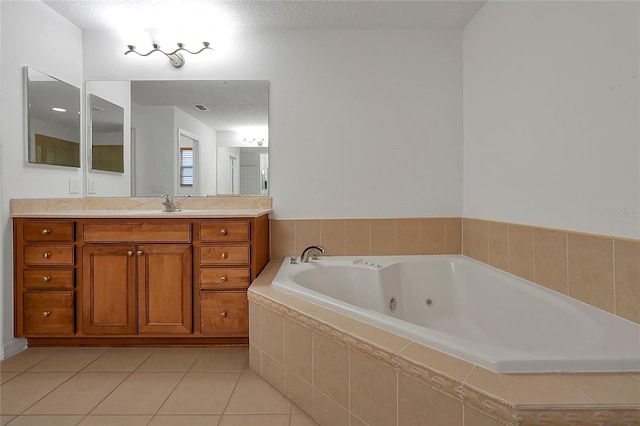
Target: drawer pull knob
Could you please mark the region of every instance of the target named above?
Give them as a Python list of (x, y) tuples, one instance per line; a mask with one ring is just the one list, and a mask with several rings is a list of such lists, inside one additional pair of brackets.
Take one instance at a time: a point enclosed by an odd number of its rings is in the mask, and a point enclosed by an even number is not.
[(221, 276), (220, 281), (223, 282), (227, 282), (227, 277), (225, 276)]
[(138, 251), (136, 252), (137, 256), (141, 256), (143, 253), (143, 251)]
[(222, 235), (226, 235), (227, 234), (227, 230), (223, 228), (220, 230), (220, 234)]
[(128, 252), (127, 250), (127, 256), (131, 257), (132, 255), (133, 257), (133, 251), (129, 250)]
[(51, 257), (51, 253), (49, 252), (44, 252), (43, 254), (43, 258), (47, 259)]
[(43, 276), (42, 279), (43, 282), (49, 282), (51, 279), (51, 277), (49, 276)]
[(226, 311), (224, 311), (220, 313), (220, 315), (222, 318), (226, 318), (227, 316), (227, 315)]
[(42, 311), (42, 316), (46, 318), (50, 316), (51, 312), (49, 311), (44, 311), (43, 313)]
[(223, 259), (227, 259), (228, 256), (226, 252), (224, 252), (221, 254), (221, 258)]
[(42, 230), (42, 234), (44, 235), (48, 235), (52, 232), (51, 231), (50, 229), (46, 229), (46, 228)]

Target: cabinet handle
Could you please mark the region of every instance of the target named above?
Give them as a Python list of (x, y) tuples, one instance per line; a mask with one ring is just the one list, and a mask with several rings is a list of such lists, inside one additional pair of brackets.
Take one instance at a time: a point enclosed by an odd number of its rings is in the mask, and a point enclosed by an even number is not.
[(226, 311), (224, 311), (220, 313), (220, 315), (222, 318), (226, 318), (227, 316), (227, 315)]
[(49, 252), (44, 252), (43, 254), (43, 258), (47, 259), (51, 257), (51, 253)]
[(220, 281), (223, 282), (227, 282), (227, 277), (225, 276), (221, 276)]
[(227, 230), (223, 228), (220, 230), (220, 234), (222, 235), (226, 235), (227, 234)]
[(49, 276), (43, 276), (42, 279), (43, 282), (49, 282), (51, 279), (51, 277)]
[(50, 316), (51, 312), (49, 311), (44, 311), (43, 313), (42, 311), (42, 316), (46, 318)]
[(221, 254), (221, 258), (223, 259), (226, 259), (228, 256), (226, 252), (224, 252)]
[(43, 229), (41, 233), (44, 235), (48, 235), (52, 232), (51, 231), (50, 229), (45, 229), (47, 228)]
[(133, 251), (129, 250), (128, 252), (127, 250), (127, 256), (133, 256)]
[(136, 252), (137, 256), (141, 256), (143, 253), (143, 251), (138, 251)]

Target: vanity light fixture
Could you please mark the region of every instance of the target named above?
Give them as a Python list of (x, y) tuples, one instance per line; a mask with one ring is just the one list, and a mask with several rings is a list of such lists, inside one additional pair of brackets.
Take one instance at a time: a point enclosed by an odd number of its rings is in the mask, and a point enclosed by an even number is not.
[(260, 139), (252, 138), (254, 139), (249, 140), (246, 138), (244, 138), (242, 142), (245, 143), (255, 143), (259, 146), (262, 146), (264, 143), (264, 138)]
[(205, 50), (214, 50), (208, 46), (210, 46), (209, 42), (203, 41), (203, 46), (200, 50), (193, 52), (185, 48), (183, 43), (177, 43), (178, 48), (171, 52), (166, 52), (160, 49), (160, 45), (156, 43), (152, 44), (153, 49), (145, 54), (140, 53), (136, 51), (136, 47), (132, 45), (127, 46), (129, 50), (124, 53), (126, 55), (130, 53), (135, 53), (141, 56), (148, 56), (155, 52), (159, 52), (163, 54), (168, 57), (171, 65), (177, 68), (183, 67), (185, 60), (181, 53), (182, 51), (195, 55), (200, 53)]
[(52, 107), (51, 109), (56, 112), (66, 112), (67, 110), (65, 108), (59, 107)]

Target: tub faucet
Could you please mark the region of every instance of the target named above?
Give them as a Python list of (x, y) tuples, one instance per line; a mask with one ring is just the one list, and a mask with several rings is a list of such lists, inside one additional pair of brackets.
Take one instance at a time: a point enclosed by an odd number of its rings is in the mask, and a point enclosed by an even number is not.
[(312, 260), (313, 260), (317, 259), (317, 255), (326, 253), (326, 249), (324, 247), (320, 246), (310, 246), (303, 250), (303, 251), (300, 258), (300, 262), (303, 263), (307, 263), (309, 259), (310, 255)]
[(160, 203), (164, 206), (163, 211), (164, 212), (174, 212), (178, 210), (175, 205), (173, 199), (174, 198), (170, 195), (163, 195), (163, 201)]

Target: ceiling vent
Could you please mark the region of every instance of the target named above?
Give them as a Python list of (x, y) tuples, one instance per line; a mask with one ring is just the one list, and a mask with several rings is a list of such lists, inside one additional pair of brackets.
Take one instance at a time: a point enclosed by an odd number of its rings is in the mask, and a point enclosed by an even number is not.
[(203, 105), (199, 104), (197, 104), (193, 105), (193, 107), (200, 111), (209, 111), (209, 108)]

